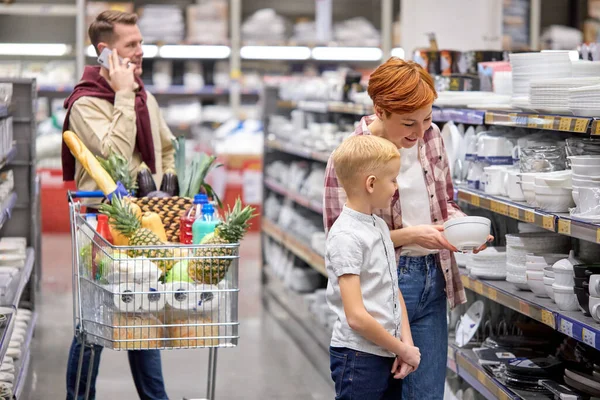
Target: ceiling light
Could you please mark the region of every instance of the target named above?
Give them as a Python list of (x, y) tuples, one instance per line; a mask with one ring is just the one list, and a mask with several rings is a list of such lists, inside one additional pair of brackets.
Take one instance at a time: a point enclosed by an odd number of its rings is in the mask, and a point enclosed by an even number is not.
[(65, 56), (71, 52), (71, 46), (66, 44), (54, 43), (0, 43), (0, 54), (3, 55), (28, 56)]
[(217, 45), (165, 45), (160, 47), (158, 52), (161, 58), (177, 58), (200, 59), (225, 59), (229, 57), (231, 53), (230, 47)]
[(401, 58), (399, 59), (404, 59), (405, 55), (405, 52), (403, 48), (393, 48), (391, 52), (391, 56)]
[[(144, 54), (144, 58), (153, 58), (157, 56), (159, 51), (158, 46), (154, 45), (142, 45), (143, 52)], [(94, 58), (98, 56), (95, 49), (93, 45), (89, 45), (86, 49), (86, 55), (89, 57), (94, 57)]]
[(375, 47), (315, 47), (312, 51), (312, 58), (316, 60), (347, 61), (381, 61), (383, 54), (382, 49)]

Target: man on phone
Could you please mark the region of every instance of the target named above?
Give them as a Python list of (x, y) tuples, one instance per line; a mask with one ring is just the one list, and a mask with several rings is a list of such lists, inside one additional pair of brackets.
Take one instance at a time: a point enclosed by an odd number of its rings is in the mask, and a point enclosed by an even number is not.
[[(142, 36), (137, 24), (137, 15), (118, 11), (105, 11), (97, 16), (87, 32), (98, 54), (100, 66), (87, 66), (81, 80), (65, 103), (67, 111), (63, 130), (72, 130), (93, 154), (107, 157), (111, 149), (128, 159), (131, 173), (136, 173), (143, 162), (150, 168), (156, 180), (160, 182), (164, 170), (174, 167), (173, 136), (162, 117), (156, 99), (146, 91), (140, 78), (142, 71)], [(141, 399), (154, 400), (168, 399), (163, 381), (160, 354), (159, 350), (133, 350), (128, 352), (130, 366), (138, 394)], [(70, 348), (67, 370), (67, 400), (78, 400), (84, 398), (91, 353), (90, 348), (85, 348), (82, 371), (79, 388), (75, 389), (81, 345), (75, 337)], [(63, 141), (62, 158), (64, 181), (76, 180), (77, 190), (91, 191), (98, 190), (98, 186), (85, 170), (75, 159)], [(95, 345), (95, 355), (91, 373), (90, 399), (95, 399), (95, 382), (97, 377), (102, 347)]]

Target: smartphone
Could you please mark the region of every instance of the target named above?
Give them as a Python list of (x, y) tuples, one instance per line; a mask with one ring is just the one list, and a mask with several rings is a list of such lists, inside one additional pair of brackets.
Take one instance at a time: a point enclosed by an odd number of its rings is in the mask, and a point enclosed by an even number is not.
[[(112, 54), (112, 50), (107, 47), (105, 47), (97, 59), (97, 61), (100, 65), (108, 70), (109, 68), (110, 70), (109, 58)], [(124, 60), (120, 57), (119, 57), (121, 64)]]

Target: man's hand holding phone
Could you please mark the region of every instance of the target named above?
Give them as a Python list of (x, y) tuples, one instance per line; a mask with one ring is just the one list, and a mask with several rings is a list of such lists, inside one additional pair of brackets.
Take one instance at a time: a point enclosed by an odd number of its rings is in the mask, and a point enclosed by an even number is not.
[(135, 64), (130, 63), (129, 57), (121, 60), (116, 49), (114, 49), (108, 58), (109, 66), (109, 76), (110, 78), (109, 83), (115, 92), (133, 92), (134, 88), (135, 80), (134, 76)]

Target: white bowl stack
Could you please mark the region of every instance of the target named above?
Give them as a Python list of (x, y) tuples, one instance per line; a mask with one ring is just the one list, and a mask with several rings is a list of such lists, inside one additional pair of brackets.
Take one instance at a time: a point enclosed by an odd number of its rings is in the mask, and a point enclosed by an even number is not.
[(467, 268), (469, 271), (470, 275), (476, 278), (492, 280), (506, 280), (506, 247), (490, 247), (476, 254), (470, 254), (467, 260)]
[(572, 173), (570, 170), (545, 173), (539, 173), (535, 175), (534, 180), (535, 205), (544, 211), (561, 213), (568, 212), (570, 208), (575, 206), (572, 193)]
[(568, 158), (570, 162), (573, 175), (572, 176), (572, 193), (573, 199), (576, 205), (579, 206), (579, 188), (598, 188), (600, 191), (600, 155), (583, 155), (581, 156), (569, 156)]
[(568, 258), (569, 255), (565, 253), (557, 254), (548, 253), (544, 254), (535, 254), (531, 253), (526, 255), (526, 268), (527, 284), (530, 290), (538, 297), (550, 297), (546, 291), (544, 279), (545, 275), (545, 269), (549, 267), (551, 268), (557, 261)]
[(575, 311), (579, 309), (578, 300), (574, 290), (574, 265), (580, 262), (574, 258), (574, 253), (572, 250), (569, 257), (558, 261), (553, 265), (554, 279), (552, 286), (554, 294), (554, 300), (561, 311)]
[(532, 79), (530, 83), (530, 101), (531, 107), (535, 109), (552, 113), (569, 113), (569, 89), (571, 89), (600, 84), (600, 78), (596, 77), (578, 77), (580, 78), (537, 79), (539, 78)]
[(553, 285), (555, 281), (555, 277), (552, 265), (548, 267), (544, 268), (543, 272), (544, 272), (543, 282), (545, 291), (548, 297), (554, 302), (554, 291), (552, 285)]
[(568, 52), (546, 52), (542, 53), (515, 53), (509, 55), (512, 70), (513, 84), (513, 95), (511, 103), (514, 107), (525, 108), (531, 108), (530, 101), (530, 84), (532, 79), (546, 79), (571, 77), (571, 73), (572, 67)]
[(600, 84), (586, 86), (577, 88), (569, 89), (569, 109), (572, 114), (584, 117), (596, 117), (600, 116)]
[(566, 253), (570, 247), (570, 237), (545, 232), (543, 233), (506, 234), (507, 272), (507, 281), (514, 284), (518, 289), (525, 290), (531, 290), (528, 284), (527, 271), (527, 255), (532, 254), (536, 255), (558, 253)]

